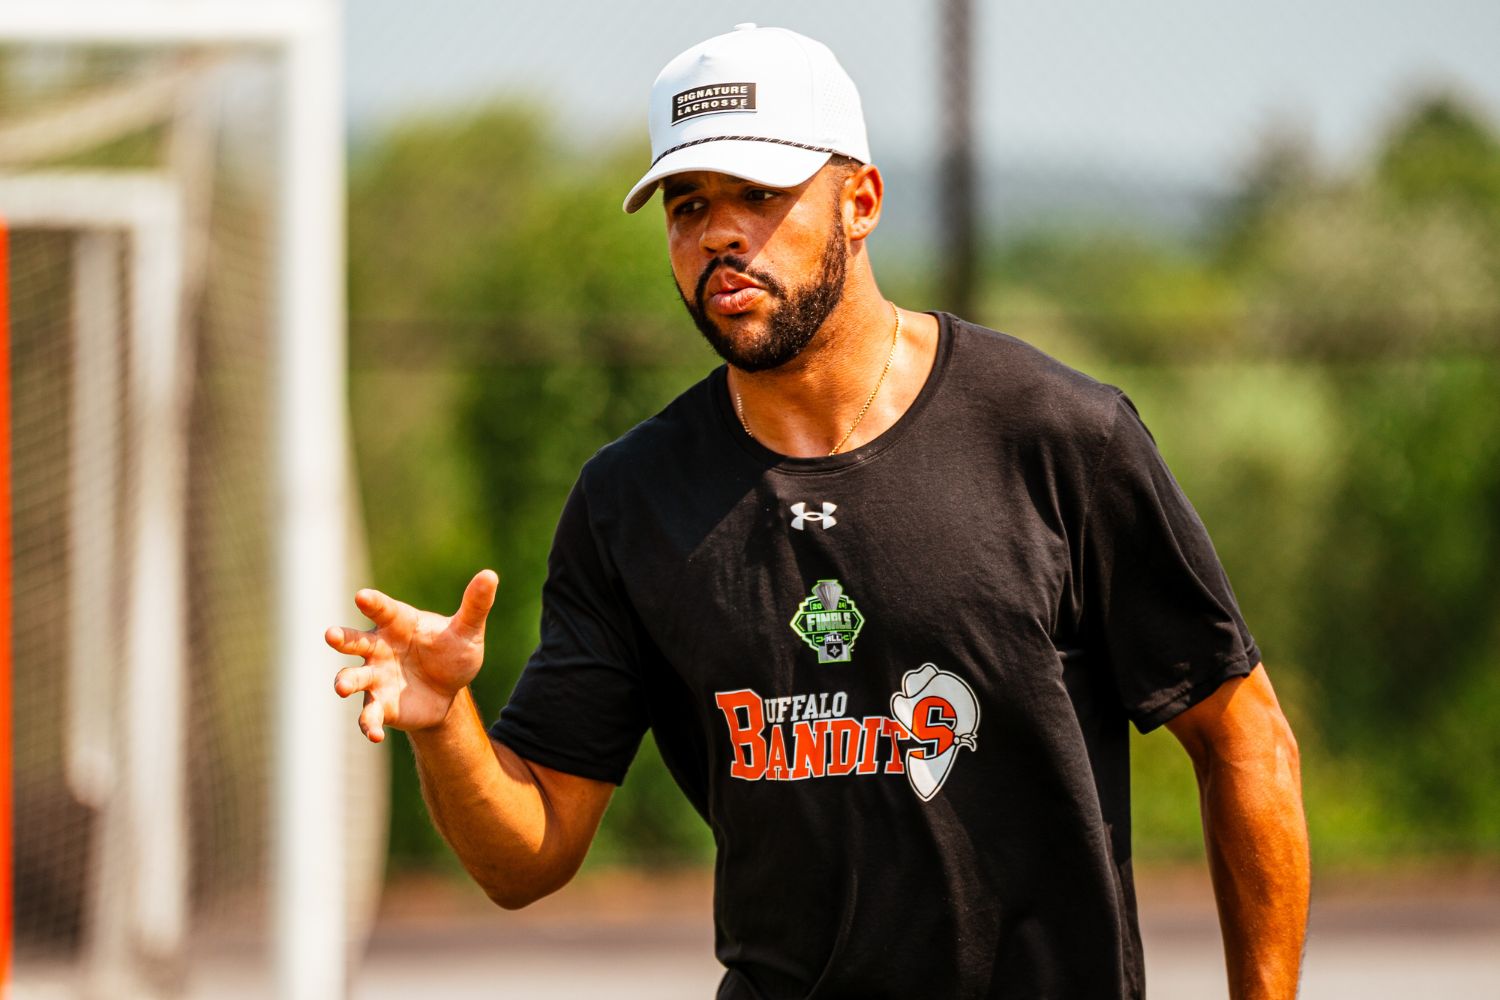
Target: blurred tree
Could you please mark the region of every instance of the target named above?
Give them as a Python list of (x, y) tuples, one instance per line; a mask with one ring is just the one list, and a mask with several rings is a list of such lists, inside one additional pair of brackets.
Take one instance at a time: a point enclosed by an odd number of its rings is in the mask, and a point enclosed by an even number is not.
[[(1304, 747), (1316, 844), (1325, 858), (1374, 849), (1493, 851), (1500, 842), (1500, 805), (1492, 791), (1500, 763), (1500, 607), (1500, 407), (1496, 407), (1500, 282), (1500, 163), (1494, 131), (1474, 109), (1444, 95), (1421, 99), (1395, 123), (1368, 170), (1340, 176), (1319, 168), (1310, 144), (1288, 129), (1271, 134), (1202, 245), (1113, 230), (1035, 230), (997, 248), (983, 293), (987, 316), (1130, 391), (1210, 528), (1295, 721)], [(408, 122), (361, 146), (352, 162), (350, 275), (355, 417), (378, 583), (420, 604), (448, 608), (474, 567), (487, 562), (503, 573), (486, 664), (475, 690), (487, 714), (498, 710), (536, 638), (545, 557), (559, 508), (581, 465), (599, 447), (657, 409), (716, 362), (681, 314), (654, 211), (623, 216), (620, 185), (646, 158), (641, 148), (569, 149), (525, 109), (495, 107)], [(708, 834), (672, 785), (649, 741), (607, 816), (596, 857), (656, 860), (707, 856)], [(1184, 758), (1150, 739), (1137, 773), (1143, 856), (1201, 851)], [(423, 814), (410, 767), (397, 767), (394, 842), (398, 856), (427, 860), (444, 853)]]
[(1261, 249), (1267, 236), (1264, 223), (1277, 215), (1282, 205), (1293, 196), (1302, 195), (1317, 187), (1319, 174), (1315, 161), (1312, 140), (1303, 130), (1284, 123), (1272, 129), (1263, 136), (1241, 176), (1238, 188), (1226, 205), (1210, 242), (1217, 264), (1231, 272), (1248, 264)]
[[(498, 568), (503, 581), (489, 625), (486, 664), (473, 688), (485, 713), (502, 706), (537, 636), (546, 555), (561, 505), (584, 461), (598, 448), (657, 410), (708, 369), (714, 359), (683, 317), (666, 262), (660, 218), (650, 210), (629, 217), (620, 210), (621, 182), (645, 157), (636, 146), (584, 151), (565, 148), (527, 110), (503, 106), (403, 123), (357, 152), (350, 175), (350, 295), (355, 403), (370, 527), (379, 582), (407, 600), (442, 609), (452, 605), (468, 575), (484, 563)], [(701, 856), (708, 834), (673, 786), (649, 739), (624, 789), (615, 796), (596, 853), (615, 859), (658, 860)], [(398, 856), (424, 860), (444, 851), (425, 817), (411, 767), (396, 768), (392, 846)], [(375, 370), (361, 372), (359, 359), (372, 354), (383, 359)]]
[(540, 120), (526, 109), (499, 106), (441, 118), (421, 117), (402, 121), (384, 135), (355, 147), (350, 169), (348, 274), (351, 314), (361, 319), (428, 319), (455, 315), (447, 293), (456, 272), (492, 232), (512, 226), (526, 209), (527, 197), (549, 162)]
[(1494, 343), (1495, 319), (1500, 313), (1500, 146), (1481, 116), (1447, 95), (1420, 99), (1398, 122), (1375, 157), (1376, 169), (1366, 177), (1326, 177), (1312, 168), (1312, 153), (1293, 140), (1274, 136), (1250, 173), (1245, 195), (1233, 202), (1216, 239), (1225, 265), (1253, 304), (1250, 338), (1273, 350), (1348, 357), (1417, 352)]
[(1453, 94), (1439, 92), (1420, 99), (1392, 128), (1376, 161), (1376, 176), (1379, 186), (1407, 204), (1445, 204), (1481, 212), (1493, 222), (1500, 211), (1500, 142), (1479, 110)]
[[(1308, 541), (1306, 571), (1287, 576), (1277, 630), (1289, 658), (1304, 669), (1320, 742), (1336, 761), (1358, 765), (1388, 849), (1494, 850), (1500, 809), (1490, 791), (1500, 750), (1500, 702), (1492, 679), (1500, 666), (1493, 641), (1500, 570), (1500, 371), (1500, 143), (1480, 112), (1442, 94), (1420, 98), (1397, 120), (1364, 177), (1320, 177), (1307, 153), (1273, 146), (1225, 222), (1223, 263), (1251, 303), (1247, 340), (1271, 352), (1326, 358), (1318, 390), (1340, 448), (1326, 455), (1322, 507), (1308, 510), (1318, 530), (1296, 532)], [(1252, 506), (1273, 499), (1244, 482), (1240, 498)], [(1267, 409), (1291, 403), (1269, 395)]]
[(1111, 231), (1046, 230), (1029, 233), (1004, 245), (995, 256), (994, 271), (1000, 276), (990, 293), (996, 315), (1006, 316), (1018, 302), (1034, 296), (1050, 303), (1068, 325), (1078, 350), (1125, 361), (1157, 360), (1184, 355), (1221, 355), (1234, 351), (1239, 333), (1240, 298), (1234, 286), (1196, 255), (1135, 233)]
[[(1043, 229), (1002, 246), (989, 292), (998, 314), (1024, 338), (1041, 328), (1044, 344), (1131, 392), (1209, 527), (1304, 740), (1315, 841), (1324, 857), (1437, 849), (1493, 852), (1500, 843), (1500, 804), (1491, 793), (1500, 756), (1500, 656), (1494, 652), (1500, 578), (1500, 370), (1500, 143), (1482, 113), (1449, 95), (1419, 96), (1395, 122), (1366, 170), (1340, 174), (1320, 168), (1310, 142), (1293, 128), (1269, 133), (1200, 252), (1128, 232)], [(1177, 856), (1196, 852), (1196, 825), (1183, 810), (1182, 769), (1174, 749), (1146, 739), (1136, 762), (1144, 854)]]

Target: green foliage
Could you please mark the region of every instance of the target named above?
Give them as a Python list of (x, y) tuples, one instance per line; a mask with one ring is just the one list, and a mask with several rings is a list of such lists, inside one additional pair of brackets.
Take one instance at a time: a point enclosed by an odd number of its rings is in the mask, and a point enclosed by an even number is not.
[[(1002, 247), (986, 305), (993, 320), (1130, 391), (1212, 533), (1302, 744), (1309, 817), (1318, 856), (1342, 862), (1429, 852), (1495, 853), (1500, 804), (1493, 792), (1500, 753), (1500, 656), (1496, 651), (1500, 562), (1500, 357), (1500, 143), (1483, 116), (1448, 94), (1418, 100), (1395, 122), (1369, 173), (1325, 175), (1305, 141), (1288, 132), (1270, 136), (1201, 252), (1129, 234), (1080, 231), (1031, 233)], [(1177, 858), (1201, 853), (1190, 773), (1170, 736), (1137, 740), (1135, 801), (1142, 856)]]
[[(1500, 155), (1492, 126), (1452, 96), (1419, 101), (1396, 122), (1367, 172), (1330, 176), (1296, 135), (1272, 136), (1203, 245), (1172, 245), (1136, 232), (1072, 230), (1027, 232), (996, 249), (981, 317), (1127, 389), (1211, 531), (1301, 743), (1310, 822), (1319, 858), (1342, 861), (1436, 852), (1496, 853), (1500, 838), (1500, 542), (1500, 322)], [(555, 519), (581, 465), (599, 447), (660, 407), (713, 364), (674, 296), (655, 209), (625, 217), (618, 202), (646, 153), (637, 147), (582, 152), (561, 147), (533, 114), (512, 107), (407, 123), (368, 144), (353, 163), (350, 222), (355, 424), (377, 584), (419, 604), (448, 609), (476, 567), (494, 565), (503, 580), (476, 694), (487, 716), (499, 710), (537, 636), (539, 593)], [(705, 827), (675, 790), (649, 739), (605, 820), (595, 859), (656, 862), (708, 856)], [(1135, 740), (1137, 844), (1142, 857), (1191, 857), (1202, 853), (1192, 771), (1170, 735)], [(431, 863), (447, 855), (428, 825), (409, 763), (396, 767), (392, 847), (400, 861)], [(881, 270), (887, 288), (921, 288), (928, 277), (919, 263)]]
[[(455, 118), (410, 122), (367, 148), (354, 162), (351, 180), (350, 267), (355, 423), (377, 582), (405, 599), (440, 610), (453, 607), (468, 577), (483, 564), (498, 569), (502, 583), (488, 626), (486, 663), (473, 687), (482, 711), (491, 718), (502, 707), (537, 636), (546, 556), (559, 512), (581, 466), (598, 448), (656, 411), (708, 370), (712, 357), (679, 315), (656, 213), (622, 214), (620, 179), (638, 166), (643, 153), (633, 148), (583, 158), (556, 147), (528, 112), (487, 107)], [(649, 738), (624, 788), (615, 795), (595, 853), (613, 860), (681, 860), (704, 855), (704, 826), (681, 799)], [(424, 814), (412, 767), (402, 763), (394, 776), (392, 854), (406, 862), (430, 862), (446, 853)], [(359, 360), (376, 350), (405, 358), (398, 370), (363, 367)]]
[[(468, 377), (440, 370), (398, 371), (356, 368), (351, 377), (351, 407), (373, 580), (367, 582), (419, 607), (452, 612), (471, 573), (492, 560), (478, 529), (482, 522), (476, 466), (462, 444), (456, 401), (467, 388)], [(388, 730), (398, 763), (392, 774), (391, 853), (395, 863), (448, 860), (448, 851), (426, 817), (404, 734)]]
[(477, 254), (480, 241), (511, 226), (525, 209), (527, 196), (552, 159), (542, 144), (541, 126), (530, 113), (510, 108), (488, 108), (452, 119), (419, 119), (402, 124), (355, 157), (351, 167), (349, 203), (349, 273), (351, 313), (366, 317), (429, 317), (453, 314), (449, 291), (455, 270)]
[[(1128, 389), (1210, 531), (1302, 747), (1309, 819), (1318, 858), (1341, 862), (1427, 852), (1494, 853), (1500, 814), (1493, 792), (1500, 747), (1500, 661), (1495, 640), (1500, 612), (1500, 410), (1493, 402), (1500, 379), (1500, 361), (1467, 359), (1337, 366), (1241, 361), (1196, 366), (1096, 367), (1096, 373)], [(1136, 743), (1135, 800), (1140, 853), (1147, 858), (1188, 858), (1201, 852), (1191, 773), (1175, 740), (1157, 733)]]
[(1253, 261), (1270, 239), (1265, 224), (1275, 217), (1286, 202), (1315, 187), (1317, 183), (1317, 172), (1308, 140), (1303, 134), (1280, 127), (1266, 135), (1244, 171), (1239, 187), (1224, 209), (1213, 236), (1211, 256), (1215, 263), (1230, 270), (1238, 269)]
[(1409, 204), (1454, 205), (1489, 215), (1493, 221), (1500, 212), (1500, 143), (1484, 121), (1458, 97), (1439, 93), (1419, 103), (1393, 129), (1377, 159), (1376, 172), (1380, 185), (1401, 201)]
[(1241, 308), (1238, 292), (1229, 281), (1183, 250), (1162, 246), (1129, 232), (1037, 231), (1006, 245), (997, 256), (994, 272), (1001, 277), (988, 292), (987, 311), (1006, 316), (1017, 305), (1036, 310), (1036, 296), (1066, 311), (1071, 338), (1092, 352), (1127, 360), (1150, 360), (1189, 350), (1198, 353), (1224, 353), (1236, 347), (1237, 321)]
[(1324, 177), (1315, 170), (1311, 151), (1286, 136), (1277, 137), (1251, 169), (1245, 196), (1235, 201), (1217, 235), (1220, 262), (1253, 304), (1246, 331), (1263, 349), (1358, 359), (1374, 353), (1417, 353), (1494, 344), (1495, 318), (1500, 306), (1500, 150), (1488, 123), (1452, 97), (1440, 95), (1415, 104), (1394, 126), (1369, 175)]

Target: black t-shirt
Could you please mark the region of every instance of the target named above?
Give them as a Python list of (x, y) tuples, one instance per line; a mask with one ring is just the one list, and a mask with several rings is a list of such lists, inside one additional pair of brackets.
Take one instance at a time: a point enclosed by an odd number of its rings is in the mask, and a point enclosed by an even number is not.
[(937, 360), (924, 388), (898, 423), (864, 447), (830, 458), (785, 458), (758, 445), (737, 423), (721, 368), (589, 461), (563, 510), (549, 564), (539, 645), (491, 733), (526, 758), (565, 772), (620, 783), (649, 725), (674, 776), (716, 837), (716, 954), (728, 969), (718, 997), (1139, 998), (1144, 987), (1130, 860), (1127, 720), (1149, 731), (1260, 660), (1205, 531), (1126, 397), (1012, 338), (941, 314)]

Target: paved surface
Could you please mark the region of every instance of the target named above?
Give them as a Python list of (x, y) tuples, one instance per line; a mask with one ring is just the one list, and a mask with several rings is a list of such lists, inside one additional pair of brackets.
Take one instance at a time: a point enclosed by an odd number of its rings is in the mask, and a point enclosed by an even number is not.
[[(544, 901), (532, 912), (480, 916), (478, 926), (428, 936), (414, 915), (399, 919), (389, 905), (354, 995), (361, 1000), (404, 1000), (426, 989), (445, 997), (616, 998), (666, 1000), (711, 998), (721, 970), (711, 956), (710, 893), (706, 883), (687, 881), (610, 892), (584, 886), (575, 900)], [(1334, 884), (1316, 893), (1301, 995), (1308, 1000), (1500, 1000), (1500, 876), (1489, 874), (1467, 879), (1450, 875)], [(1141, 875), (1142, 925), (1150, 1000), (1210, 1000), (1227, 996), (1222, 950), (1210, 886), (1202, 874)], [(621, 905), (621, 898), (651, 899), (651, 916)]]
[[(473, 888), (438, 882), (401, 884), (388, 892), (369, 947), (352, 972), (354, 1000), (454, 1000), (504, 998), (532, 1000), (704, 1000), (712, 997), (721, 971), (711, 954), (710, 886), (701, 874), (670, 876), (596, 876), (520, 913), (499, 912)], [(1317, 887), (1301, 996), (1309, 1000), (1500, 1000), (1500, 872), (1450, 873), (1322, 883)], [(1226, 996), (1223, 960), (1207, 878), (1192, 873), (1144, 873), (1138, 878), (1150, 1000), (1212, 1000)], [(258, 1000), (272, 996), (262, 950), (224, 936), (195, 969), (192, 1000)], [(66, 965), (32, 962), (21, 967), (12, 1000), (49, 1000), (75, 997)]]

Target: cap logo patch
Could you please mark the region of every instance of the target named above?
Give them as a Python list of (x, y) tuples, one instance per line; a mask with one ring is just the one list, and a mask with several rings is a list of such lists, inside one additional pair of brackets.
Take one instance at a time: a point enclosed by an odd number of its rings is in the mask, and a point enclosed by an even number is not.
[(715, 113), (756, 111), (756, 84), (752, 82), (736, 82), (696, 88), (678, 93), (673, 97), (671, 123), (675, 125), (694, 117)]

